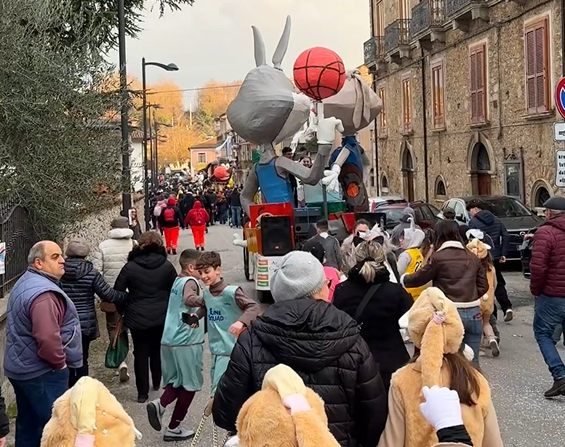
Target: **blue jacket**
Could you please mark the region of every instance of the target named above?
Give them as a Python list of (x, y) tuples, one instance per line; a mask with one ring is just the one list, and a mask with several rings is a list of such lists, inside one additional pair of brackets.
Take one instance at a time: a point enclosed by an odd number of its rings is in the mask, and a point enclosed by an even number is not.
[(493, 246), (491, 250), (491, 255), (494, 260), (498, 260), (502, 256), (507, 256), (509, 240), (509, 235), (507, 230), (503, 223), (491, 212), (487, 210), (482, 210), (473, 217), (469, 223), (469, 228), (478, 229), (489, 236), (493, 242)]
[(82, 366), (83, 362), (82, 341), (79, 317), (73, 303), (59, 286), (56, 280), (29, 268), (17, 281), (10, 293), (7, 312), (6, 347), (4, 362), (4, 372), (9, 379), (29, 380), (53, 371), (53, 367), (38, 356), (38, 346), (32, 332), (32, 324), (30, 312), (31, 306), (34, 300), (43, 293), (52, 292), (66, 302), (66, 310), (60, 330), (61, 337), (69, 368), (78, 368)]

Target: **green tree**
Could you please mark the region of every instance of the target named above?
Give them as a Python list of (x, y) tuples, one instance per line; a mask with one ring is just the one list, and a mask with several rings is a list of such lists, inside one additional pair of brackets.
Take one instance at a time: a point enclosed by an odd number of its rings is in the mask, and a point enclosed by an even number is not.
[(17, 2), (0, 0), (0, 202), (16, 196), (49, 234), (59, 234), (62, 227), (69, 228), (85, 214), (113, 203), (116, 193), (120, 191), (120, 161), (119, 117), (108, 112), (119, 110), (119, 94), (106, 90), (112, 69), (97, 52), (84, 50), (90, 36), (77, 37), (74, 42), (63, 43), (53, 39), (52, 31), (69, 12), (69, 3), (58, 0), (21, 0)]
[[(41, 32), (47, 32), (62, 44), (74, 46), (78, 43), (85, 46), (94, 52), (103, 51), (116, 47), (118, 43), (118, 0), (59, 0), (63, 8), (59, 11), (61, 20), (50, 23), (48, 30), (40, 26)], [(131, 37), (135, 37), (143, 28), (139, 25), (142, 21), (145, 0), (124, 0), (126, 27), (127, 34)], [(153, 6), (158, 8), (162, 17), (167, 10), (176, 11), (187, 5), (192, 5), (195, 0), (156, 0)], [(27, 27), (34, 25), (33, 14), (28, 16), (23, 14), (20, 18), (19, 23)], [(41, 8), (43, 4), (47, 4), (50, 0), (37, 0), (37, 7)]]

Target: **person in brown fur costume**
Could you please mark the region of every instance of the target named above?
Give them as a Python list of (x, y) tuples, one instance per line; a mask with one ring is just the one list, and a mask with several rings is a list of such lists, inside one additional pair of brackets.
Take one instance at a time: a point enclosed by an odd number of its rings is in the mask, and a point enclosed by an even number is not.
[[(301, 378), (288, 366), (280, 364), (266, 372), (261, 390), (248, 399), (240, 411), (237, 422), (239, 438), (230, 441), (225, 447), (266, 447), (270, 446), (283, 447), (339, 447), (339, 444), (329, 431), (323, 401), (314, 391), (306, 387)], [(462, 424), (459, 400), (456, 393), (446, 388), (425, 389), (426, 401), (421, 410), (425, 418), (434, 426), (443, 427), (437, 434), (441, 443), (435, 447), (462, 447), (470, 445), (470, 438)], [(456, 426), (446, 425), (445, 414), (450, 414), (449, 422)], [(399, 443), (396, 447), (403, 446)]]
[(140, 439), (141, 435), (136, 429), (133, 421), (118, 401), (102, 383), (86, 375), (78, 381), (74, 386), (55, 401), (51, 419), (45, 426), (41, 442), (41, 447), (134, 447), (136, 438)]
[(480, 372), (465, 358), (461, 349), (464, 331), (462, 322), (456, 307), (439, 288), (432, 287), (425, 290), (416, 301), (410, 311), (408, 328), (411, 339), (417, 349), (421, 349), (413, 361), (393, 374), (389, 394), (389, 414), (384, 432), (381, 437), (378, 447), (430, 447), (438, 443), (437, 428), (427, 422), (420, 409), (420, 404), (424, 402), (425, 394), (423, 387), (447, 387), (457, 392), (461, 403), (462, 419), (474, 446), (491, 447), (502, 447), (502, 440), (488, 382)]

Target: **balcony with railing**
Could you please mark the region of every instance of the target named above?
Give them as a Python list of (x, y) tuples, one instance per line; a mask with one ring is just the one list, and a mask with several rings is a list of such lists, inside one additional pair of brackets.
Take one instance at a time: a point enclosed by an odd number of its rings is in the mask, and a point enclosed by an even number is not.
[(444, 0), (423, 0), (412, 9), (412, 18), (410, 24), (410, 36), (412, 41), (431, 41), (438, 40), (443, 41), (443, 27), (445, 16)]
[(370, 39), (364, 43), (364, 63), (367, 67), (371, 68), (376, 66), (380, 62), (384, 60), (385, 51), (384, 50), (384, 37), (380, 36), (375, 36)]
[[(468, 26), (468, 22), (479, 19), (482, 20), (488, 20), (488, 13), (489, 5), (488, 0), (445, 0), (445, 10), (446, 20), (455, 20), (454, 28), (465, 30)], [(464, 24), (460, 27), (457, 22)]]
[(410, 58), (410, 19), (398, 19), (385, 28), (385, 32), (384, 45), (386, 54), (390, 57), (391, 61), (397, 63), (403, 58)]

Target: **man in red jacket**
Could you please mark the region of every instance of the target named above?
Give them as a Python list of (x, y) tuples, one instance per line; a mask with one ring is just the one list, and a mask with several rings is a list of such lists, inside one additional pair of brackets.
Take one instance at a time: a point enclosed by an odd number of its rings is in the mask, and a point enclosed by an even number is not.
[(553, 197), (544, 203), (546, 222), (539, 227), (535, 234), (530, 267), (531, 272), (530, 285), (531, 293), (536, 297), (533, 327), (536, 340), (554, 381), (553, 386), (543, 394), (546, 398), (550, 398), (565, 394), (565, 366), (557, 350), (553, 336), (556, 327), (565, 324), (565, 272), (565, 197)]

